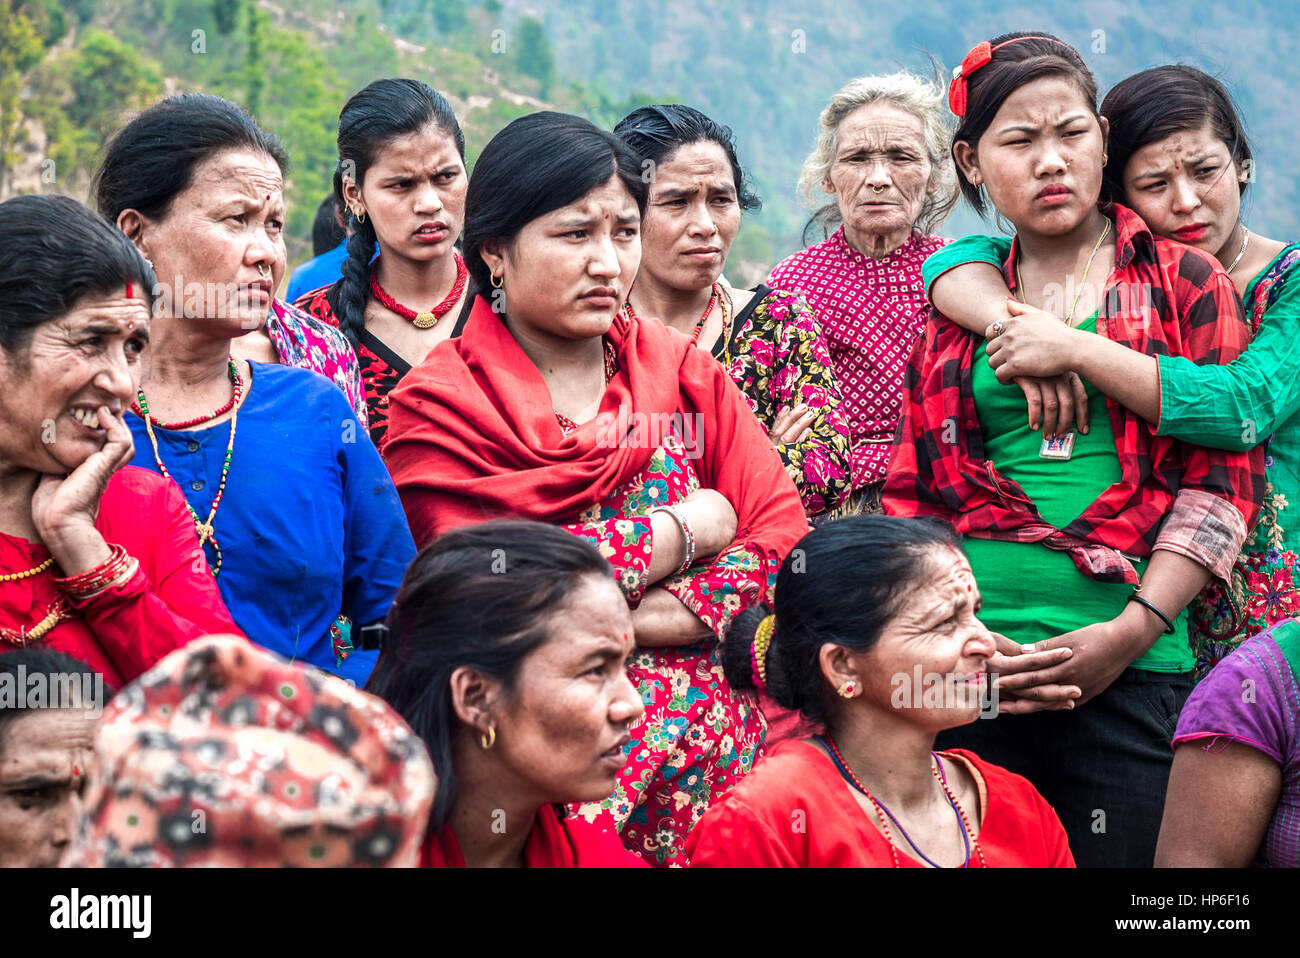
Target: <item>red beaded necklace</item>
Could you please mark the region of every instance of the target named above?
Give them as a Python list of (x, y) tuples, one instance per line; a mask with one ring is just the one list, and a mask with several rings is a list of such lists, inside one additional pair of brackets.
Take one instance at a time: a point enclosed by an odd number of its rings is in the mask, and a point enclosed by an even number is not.
[[(713, 283), (711, 290), (711, 295), (706, 307), (694, 326), (691, 338), (692, 343), (697, 343), (708, 318), (714, 307), (715, 303), (720, 303), (722, 296), (721, 286), (717, 283)], [(624, 305), (625, 311), (630, 319), (638, 318), (631, 304), (629, 291), (629, 298)], [(725, 306), (723, 321), (725, 334), (726, 323)]]
[(443, 301), (428, 311), (417, 312), (397, 302), (380, 285), (377, 278), (378, 259), (372, 269), (370, 280), (370, 291), (381, 304), (418, 328), (424, 329), (431, 328), (459, 301), (465, 288), (468, 276), (468, 270), (461, 256), (453, 251), (457, 274), (450, 291)]
[(228, 361), (229, 365), (228, 369), (233, 388), (231, 399), (212, 413), (187, 420), (174, 423), (166, 423), (148, 414), (141, 406), (140, 399), (143, 395), (142, 390), (138, 392), (137, 399), (132, 401), (131, 406), (132, 411), (142, 418), (146, 419), (156, 427), (171, 430), (180, 430), (203, 424), (220, 417), (232, 409), (240, 395), (242, 382), (241, 384), (237, 366), (233, 358)]

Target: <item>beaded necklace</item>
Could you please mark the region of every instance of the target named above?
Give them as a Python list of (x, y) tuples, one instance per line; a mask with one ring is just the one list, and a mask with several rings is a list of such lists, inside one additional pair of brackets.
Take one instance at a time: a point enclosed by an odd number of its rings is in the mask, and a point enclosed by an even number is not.
[(460, 255), (453, 252), (457, 275), (450, 291), (443, 301), (428, 311), (418, 312), (399, 303), (380, 286), (377, 278), (378, 260), (372, 269), (370, 279), (370, 291), (381, 304), (418, 328), (424, 329), (431, 328), (458, 302), (465, 288), (468, 276), (467, 267)]
[[(22, 628), (17, 631), (0, 627), (0, 639), (23, 648), (31, 641), (40, 640), (62, 622), (70, 620), (74, 617), (66, 596), (58, 595), (47, 609), (46, 615), (30, 629)], [(52, 562), (52, 558), (42, 565), (47, 568)], [(29, 574), (33, 574), (29, 569)]]
[(232, 358), (228, 360), (229, 366), (229, 375), (233, 386), (231, 399), (211, 414), (175, 423), (165, 423), (148, 415), (141, 406), (139, 396), (131, 405), (132, 411), (160, 428), (175, 430), (185, 429), (211, 421), (230, 411), (234, 406), (240, 391), (238, 370), (235, 362)]
[[(217, 511), (223, 497), (232, 458), (240, 399), (243, 393), (242, 380), (237, 376), (237, 368), (231, 358), (231, 366), (236, 369), (234, 384), (235, 394), (233, 402), (228, 443), (224, 456), (219, 485), (206, 521), (202, 521), (186, 497), (186, 506), (195, 525), (201, 547), (210, 541), (216, 554), (216, 563), (212, 570), (215, 577), (219, 574), (223, 559), (213, 525)], [(175, 481), (168, 471), (162, 459), (144, 391), (139, 389), (138, 399), (157, 465), (162, 476), (170, 480)]]
[(36, 567), (17, 573), (12, 573), (0, 575), (0, 583), (17, 581), (37, 575), (45, 571), (51, 567), (54, 561), (52, 556)]
[[(814, 737), (828, 748), (841, 775), (870, 801), (877, 814), (882, 831), (890, 846), (893, 868), (901, 867), (896, 846), (887, 821), (892, 821), (909, 844), (925, 862), (936, 868), (942, 867), (923, 854), (892, 814), (863, 785), (843, 759), (832, 736), (828, 735)], [(933, 763), (931, 768), (957, 818), (962, 831), (965, 855), (962, 867), (969, 867), (972, 849), (978, 855), (981, 867), (988, 867), (969, 821), (943, 775), (937, 754), (931, 751)]]
[[(694, 326), (691, 338), (692, 344), (697, 343), (708, 318), (712, 311), (715, 303), (720, 304), (722, 310), (723, 334), (726, 334), (728, 319), (727, 308), (723, 298), (723, 291), (719, 283), (713, 283), (711, 290), (711, 294), (707, 305)], [(631, 305), (630, 296), (624, 305), (624, 309), (629, 319), (639, 319)]]

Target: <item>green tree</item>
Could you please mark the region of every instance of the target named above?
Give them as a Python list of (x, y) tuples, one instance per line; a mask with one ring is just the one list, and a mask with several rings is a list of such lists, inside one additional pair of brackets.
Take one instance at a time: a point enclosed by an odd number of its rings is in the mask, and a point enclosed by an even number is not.
[(543, 97), (547, 94), (555, 78), (555, 59), (542, 23), (533, 17), (524, 17), (519, 21), (515, 43), (516, 66), (520, 72), (539, 81)]
[(154, 64), (106, 32), (93, 28), (83, 31), (68, 77), (73, 99), (65, 108), (68, 118), (76, 125), (92, 131), (103, 141), (119, 126), (121, 112), (142, 106), (163, 91), (162, 81)]
[(219, 34), (228, 35), (234, 30), (238, 23), (241, 4), (241, 0), (212, 0), (212, 11)]
[(25, 73), (40, 60), (43, 50), (40, 34), (26, 14), (15, 7), (13, 0), (0, 0), (0, 195), (6, 195), (11, 184), (13, 168), (18, 160), (17, 147), (25, 138), (21, 127), (24, 117), (21, 103)]
[(462, 31), (468, 24), (469, 6), (467, 0), (434, 0), (433, 7), (433, 18), (438, 33), (444, 37)]

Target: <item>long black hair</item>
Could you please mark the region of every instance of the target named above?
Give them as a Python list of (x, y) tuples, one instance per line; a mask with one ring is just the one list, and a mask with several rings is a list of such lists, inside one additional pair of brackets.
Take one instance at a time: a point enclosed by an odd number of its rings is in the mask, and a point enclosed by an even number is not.
[[(833, 692), (822, 672), (819, 656), (824, 644), (831, 643), (862, 652), (870, 651), (925, 571), (925, 563), (933, 549), (956, 545), (956, 536), (948, 526), (936, 520), (867, 515), (848, 517), (823, 525), (800, 540), (780, 568), (775, 589), (775, 628), (766, 657), (766, 686), (768, 694), (783, 707), (800, 711), (811, 720), (826, 721)], [(722, 647), (723, 670), (734, 689), (754, 689), (752, 650), (756, 629), (769, 611), (756, 606), (734, 618)]]
[(428, 746), (439, 783), (432, 811), (432, 828), (445, 824), (456, 801), (457, 783), (452, 761), (452, 739), (459, 722), (453, 707), (450, 680), (453, 671), (465, 666), (512, 687), (523, 659), (551, 638), (548, 620), (586, 576), (611, 577), (611, 566), (590, 544), (553, 525), (530, 521), (500, 520), (450, 531), (426, 546), (411, 564), (387, 618), (387, 637), (365, 689), (389, 702)]
[[(953, 144), (964, 140), (974, 150), (1006, 99), (1026, 84), (1045, 77), (1064, 77), (1077, 85), (1094, 116), (1100, 121), (1097, 105), (1097, 85), (1093, 75), (1079, 54), (1071, 47), (1048, 33), (1037, 31), (1003, 34), (990, 40), (992, 48), (1016, 39), (992, 53), (991, 61), (970, 75), (967, 81), (967, 109), (953, 135)], [(969, 182), (964, 175), (958, 178), (963, 197), (983, 217), (988, 207), (983, 187)]]
[[(385, 146), (399, 137), (416, 133), (433, 124), (453, 139), (463, 161), (465, 153), (464, 135), (451, 107), (444, 97), (425, 83), (410, 79), (385, 78), (372, 82), (349, 99), (340, 114), (337, 137), (338, 163), (333, 178), (334, 194), (341, 208), (349, 207), (343, 191), (345, 175), (360, 187), (367, 172)], [(340, 279), (326, 294), (340, 329), (355, 346), (364, 323), (364, 313), (369, 293), (370, 264), (377, 247), (377, 238), (371, 217), (362, 222), (349, 212), (350, 237)]]
[(631, 148), (640, 159), (643, 172), (648, 160), (656, 166), (682, 146), (700, 142), (712, 142), (721, 147), (731, 166), (739, 208), (745, 212), (761, 209), (762, 204), (738, 159), (733, 131), (693, 107), (677, 104), (661, 104), (639, 107), (617, 123), (614, 130)]
[(102, 165), (91, 186), (99, 211), (114, 224), (122, 210), (133, 209), (151, 219), (164, 219), (174, 198), (191, 185), (196, 166), (223, 150), (242, 149), (263, 153), (274, 159), (283, 175), (289, 167), (287, 154), (276, 137), (262, 130), (242, 107), (216, 95), (188, 93), (166, 98), (138, 115), (117, 133), (106, 147)]
[[(1217, 79), (1193, 67), (1177, 65), (1168, 65), (1140, 72), (1122, 81), (1109, 91), (1100, 109), (1110, 122), (1109, 162), (1104, 172), (1104, 188), (1110, 201), (1124, 202), (1124, 173), (1128, 162), (1137, 151), (1176, 133), (1198, 130), (1208, 122), (1214, 135), (1227, 145), (1232, 160), (1240, 167), (1249, 167), (1254, 157), (1243, 124), (1228, 92)], [(1239, 181), (1239, 193), (1244, 194), (1248, 183)]]
[(637, 158), (619, 136), (600, 129), (584, 118), (545, 110), (516, 119), (501, 130), (481, 152), (469, 182), (463, 238), (464, 257), (477, 289), (484, 290), (490, 286), (490, 271), (479, 252), (490, 239), (509, 244), (529, 222), (572, 203), (617, 175), (644, 214), (648, 187), (641, 177)]
[(155, 274), (129, 239), (108, 220), (76, 201), (63, 195), (19, 195), (0, 204), (0, 292), (0, 346), (12, 360), (24, 355), (35, 327), (69, 313), (85, 296), (114, 294), (129, 283), (142, 290), (151, 308)]

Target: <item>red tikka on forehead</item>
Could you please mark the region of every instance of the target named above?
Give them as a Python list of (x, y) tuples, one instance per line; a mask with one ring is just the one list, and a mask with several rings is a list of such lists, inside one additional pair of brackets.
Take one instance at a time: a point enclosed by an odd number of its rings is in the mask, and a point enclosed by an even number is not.
[(133, 284), (129, 280), (126, 284), (126, 299), (133, 299)]
[(987, 41), (980, 43), (969, 52), (958, 67), (954, 68), (948, 96), (950, 109), (955, 116), (964, 117), (967, 106), (967, 84), (969, 77), (990, 62), (995, 51), (1011, 44), (1025, 40), (1042, 40), (1059, 44), (1078, 57), (1078, 52), (1064, 42), (1051, 37), (1039, 36), (1026, 36), (1012, 39), (993, 46)]

